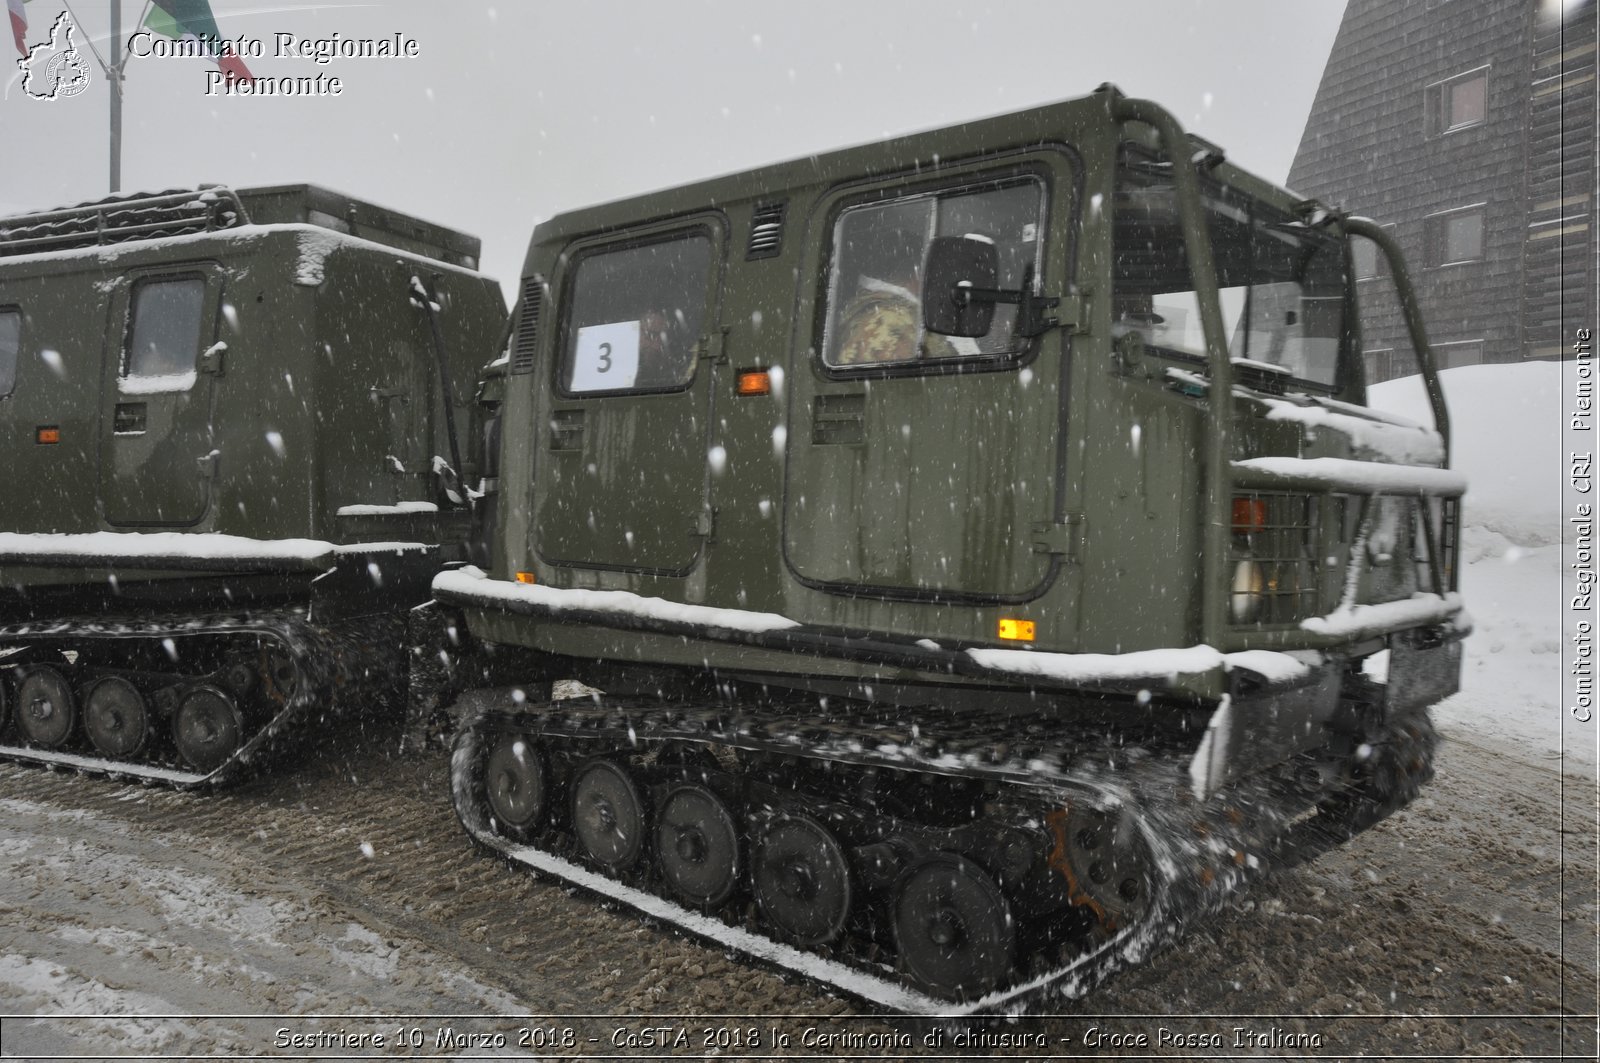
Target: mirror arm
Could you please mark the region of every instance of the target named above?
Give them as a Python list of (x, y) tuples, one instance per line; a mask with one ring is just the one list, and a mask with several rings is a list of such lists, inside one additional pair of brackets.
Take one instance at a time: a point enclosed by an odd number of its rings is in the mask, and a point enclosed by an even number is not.
[(1058, 306), (1060, 302), (1059, 297), (1040, 296), (1033, 292), (1033, 267), (1031, 262), (1024, 270), (1020, 289), (997, 289), (961, 286), (952, 291), (953, 300), (964, 309), (975, 301), (1018, 305), (1019, 309), (1015, 328), (1016, 332), (1031, 339), (1059, 325), (1055, 316), (1043, 313)]

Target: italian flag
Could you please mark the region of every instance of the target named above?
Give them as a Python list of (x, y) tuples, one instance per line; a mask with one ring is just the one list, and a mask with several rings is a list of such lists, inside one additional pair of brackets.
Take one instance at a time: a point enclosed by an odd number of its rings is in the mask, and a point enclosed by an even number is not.
[(9, 19), (16, 47), (20, 56), (27, 58), (28, 50), (24, 39), (27, 26), (27, 21), (24, 9), (25, 0), (8, 0)]
[[(151, 10), (143, 23), (146, 29), (176, 40), (192, 39), (219, 42), (222, 38), (207, 0), (152, 0)], [(219, 44), (213, 43), (211, 57), (222, 71), (227, 82), (254, 79), (239, 56), (230, 52), (224, 53)], [(20, 0), (8, 0), (15, 9)]]

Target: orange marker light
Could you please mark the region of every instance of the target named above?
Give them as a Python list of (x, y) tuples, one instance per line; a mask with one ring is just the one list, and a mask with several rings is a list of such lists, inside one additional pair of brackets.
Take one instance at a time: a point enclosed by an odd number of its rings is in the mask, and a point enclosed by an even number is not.
[(998, 637), (1005, 640), (1033, 641), (1035, 637), (1035, 621), (1013, 618), (1001, 618), (998, 623)]
[(41, 426), (36, 429), (36, 444), (58, 444), (60, 441), (60, 429), (56, 426)]
[(1258, 498), (1234, 497), (1232, 505), (1232, 524), (1234, 532), (1248, 533), (1264, 529), (1267, 522), (1266, 500)]
[(736, 379), (736, 394), (740, 396), (757, 396), (770, 394), (771, 388), (770, 376), (767, 370), (743, 370), (738, 372)]
[(516, 582), (523, 584), (536, 584), (536, 577), (533, 572), (521, 571), (517, 571), (515, 575)]

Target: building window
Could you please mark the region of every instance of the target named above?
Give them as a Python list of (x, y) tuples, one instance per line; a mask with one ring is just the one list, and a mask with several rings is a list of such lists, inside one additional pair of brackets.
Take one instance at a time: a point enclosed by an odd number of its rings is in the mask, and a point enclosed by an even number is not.
[(1487, 80), (1489, 68), (1483, 67), (1428, 86), (1426, 92), (1427, 136), (1434, 137), (1474, 127), (1484, 123), (1487, 115)]
[(1485, 214), (1483, 203), (1429, 216), (1424, 220), (1425, 236), (1425, 257), (1428, 266), (1440, 266), (1481, 260), (1483, 255)]
[[(1354, 279), (1358, 281), (1374, 279), (1388, 275), (1387, 261), (1375, 242), (1363, 236), (1351, 235), (1350, 240)], [(1392, 238), (1395, 233), (1395, 225), (1390, 224), (1382, 226)]]
[(1442, 370), (1483, 363), (1483, 339), (1432, 344), (1437, 369)]
[(1387, 380), (1397, 375), (1393, 370), (1395, 352), (1393, 348), (1370, 349), (1363, 353), (1366, 373), (1366, 383), (1371, 384)]

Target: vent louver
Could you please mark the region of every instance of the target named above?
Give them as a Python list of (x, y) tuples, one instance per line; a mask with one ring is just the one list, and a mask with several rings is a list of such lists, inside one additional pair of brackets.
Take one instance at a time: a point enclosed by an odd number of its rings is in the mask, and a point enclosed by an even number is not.
[(748, 261), (776, 257), (781, 251), (784, 218), (786, 209), (786, 201), (774, 203), (757, 205), (753, 214), (746, 257)]
[(513, 355), (512, 373), (532, 372), (538, 344), (538, 330), (542, 311), (543, 291), (542, 277), (532, 276), (525, 281)]

